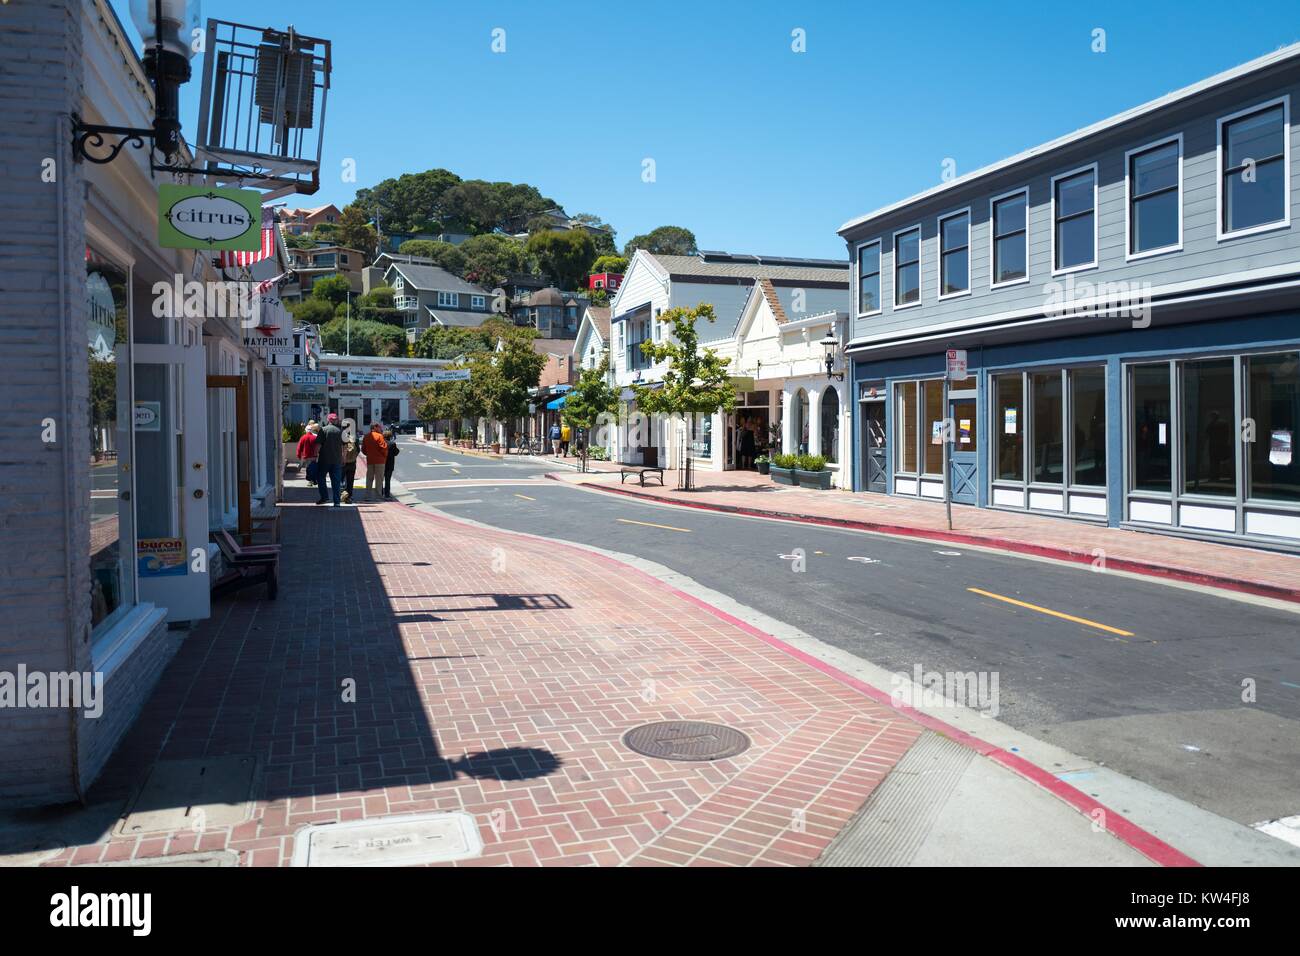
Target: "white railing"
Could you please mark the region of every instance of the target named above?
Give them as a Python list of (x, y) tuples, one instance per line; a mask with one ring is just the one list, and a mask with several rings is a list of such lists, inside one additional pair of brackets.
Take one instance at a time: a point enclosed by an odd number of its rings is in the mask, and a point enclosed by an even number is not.
[(414, 296), (394, 296), (394, 308), (401, 310), (414, 311), (418, 309), (418, 297)]

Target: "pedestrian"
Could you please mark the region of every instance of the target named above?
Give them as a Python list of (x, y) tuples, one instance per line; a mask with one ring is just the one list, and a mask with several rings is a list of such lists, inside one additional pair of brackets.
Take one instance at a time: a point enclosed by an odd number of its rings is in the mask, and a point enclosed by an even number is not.
[(387, 448), (384, 469), (383, 496), (388, 499), (392, 499), (391, 488), (392, 476), (396, 458), (400, 452), (397, 441), (397, 432), (395, 428), (384, 431), (384, 437), (387, 443)]
[(374, 501), (382, 494), (384, 470), (387, 452), (387, 446), (379, 421), (371, 421), (369, 430), (362, 443), (362, 452), (366, 459), (366, 486), (367, 500)]
[(303, 466), (306, 479), (310, 485), (315, 485), (317, 477), (317, 465), (316, 461), (318, 450), (317, 444), (318, 440), (316, 432), (319, 425), (312, 419), (307, 424), (303, 433), (298, 442), (296, 453), (298, 459)]
[(353, 501), (353, 496), (357, 465), (357, 460), (361, 450), (354, 434), (350, 437), (345, 437), (343, 464), (344, 491), (342, 497), (343, 503), (350, 505)]
[(342, 469), (343, 465), (343, 433), (338, 424), (338, 414), (329, 413), (326, 424), (318, 433), (317, 456), (319, 483), (319, 495), (317, 504), (326, 504), (326, 479), (329, 479), (332, 496), (332, 506), (336, 508), (340, 507)]
[(754, 433), (747, 421), (742, 427), (740, 438), (740, 468), (747, 469), (753, 468), (756, 444)]
[(567, 423), (563, 423), (561, 429), (561, 447), (563, 456), (567, 457), (570, 449), (571, 433), (570, 427)]
[(549, 435), (551, 447), (551, 453), (555, 455), (559, 454), (561, 446), (561, 429), (558, 422), (554, 422), (549, 431)]

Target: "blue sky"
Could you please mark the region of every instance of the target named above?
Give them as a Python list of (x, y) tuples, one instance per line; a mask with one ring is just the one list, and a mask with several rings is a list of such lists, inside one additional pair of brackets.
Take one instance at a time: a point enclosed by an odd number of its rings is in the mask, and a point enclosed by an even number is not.
[[(935, 185), (948, 157), (962, 174), (1300, 39), (1294, 0), (1236, 5), (1191, 0), (1175, 3), (936, 3), (658, 1), (651, 4), (410, 0), (203, 0), (203, 15), (255, 25), (286, 26), (334, 41), (334, 73), (328, 108), (321, 190), (301, 204), (348, 203), (357, 188), (406, 172), (444, 166), (465, 178), (529, 182), (573, 213), (595, 212), (617, 228), (619, 244), (660, 224), (692, 228), (702, 248), (787, 256), (846, 257), (835, 230), (842, 222)], [(193, 132), (198, 88), (197, 75), (182, 101), (187, 132)], [(357, 184), (340, 181), (343, 159), (356, 160)], [(491, 52), (492, 30), (505, 29), (506, 53)], [(642, 182), (642, 162), (648, 156), (656, 163), (656, 182)], [(806, 53), (791, 51), (795, 28), (806, 31)], [(1096, 28), (1105, 29), (1106, 52), (1091, 51)], [(126, 24), (129, 0), (112, 0)]]

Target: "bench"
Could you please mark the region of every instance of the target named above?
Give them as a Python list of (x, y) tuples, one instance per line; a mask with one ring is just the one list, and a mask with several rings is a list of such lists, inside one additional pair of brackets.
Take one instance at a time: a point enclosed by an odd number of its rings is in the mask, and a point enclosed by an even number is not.
[(634, 476), (638, 478), (640, 486), (644, 488), (647, 475), (658, 478), (659, 484), (663, 487), (663, 469), (655, 466), (623, 466), (620, 470), (620, 484), (623, 484), (628, 476)]
[(266, 532), (271, 543), (279, 545), (280, 541), (280, 508), (272, 501), (268, 500), (251, 512), (252, 524), (255, 532)]
[(212, 588), (214, 595), (266, 583), (268, 599), (275, 600), (278, 592), (278, 563), (281, 550), (279, 544), (265, 545), (240, 545), (225, 528), (213, 532), (212, 538), (222, 552), (224, 561), (229, 570)]

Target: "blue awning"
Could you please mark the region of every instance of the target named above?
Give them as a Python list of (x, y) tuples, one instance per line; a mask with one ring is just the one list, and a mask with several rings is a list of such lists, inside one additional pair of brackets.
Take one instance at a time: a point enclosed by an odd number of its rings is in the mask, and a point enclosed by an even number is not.
[(568, 397), (567, 393), (554, 400), (547, 403), (546, 408), (554, 410), (563, 406)]

